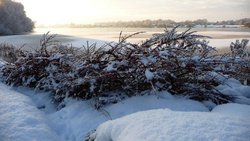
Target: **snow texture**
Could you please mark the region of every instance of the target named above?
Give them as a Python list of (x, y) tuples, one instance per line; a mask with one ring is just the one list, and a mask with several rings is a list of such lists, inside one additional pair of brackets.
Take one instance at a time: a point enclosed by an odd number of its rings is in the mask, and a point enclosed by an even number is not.
[(152, 73), (149, 69), (146, 69), (145, 74), (146, 77), (148, 81), (152, 80), (154, 77), (153, 71)]
[(247, 119), (236, 117), (215, 113), (199, 112), (180, 112), (172, 111), (168, 109), (160, 109), (156, 110), (152, 110), (143, 112), (139, 112), (134, 114), (123, 117), (119, 119), (107, 122), (99, 126), (96, 132), (91, 136), (95, 138), (95, 141), (161, 141), (188, 141), (186, 140), (195, 141), (247, 141), (250, 137), (250, 119)]
[[(14, 90), (0, 83), (0, 139), (4, 141), (27, 141), (25, 140), (48, 141), (82, 141), (88, 133), (96, 128), (103, 123), (97, 130), (97, 140), (105, 141), (105, 139), (122, 140), (155, 140), (207, 140), (235, 140), (244, 141), (249, 138), (250, 123), (249, 118), (241, 118), (249, 116), (249, 106), (237, 104), (227, 104), (215, 107), (211, 113), (208, 110), (202, 103), (180, 97), (175, 97), (164, 91), (149, 95), (131, 97), (121, 102), (104, 107), (99, 110), (94, 109), (92, 101), (79, 101), (71, 99), (64, 100), (65, 107), (57, 111), (51, 102), (48, 94), (39, 92), (35, 92), (26, 88), (16, 88)], [(141, 110), (146, 112), (139, 115)], [(154, 110), (163, 108), (165, 110)], [(112, 119), (113, 121), (104, 122)], [(138, 114), (139, 117), (133, 116)], [(147, 112), (146, 110), (153, 110)]]
[[(231, 39), (208, 39), (209, 43), (209, 45), (217, 48), (224, 48), (229, 46), (232, 41), (246, 39), (244, 38), (235, 38)], [(249, 40), (250, 38), (245, 38)]]
[(238, 80), (231, 78), (227, 80), (225, 80), (223, 85), (219, 85), (217, 88), (219, 91), (226, 95), (232, 95), (237, 97), (237, 99), (235, 99), (236, 104), (237, 103), (246, 104), (250, 104), (250, 86), (242, 85)]
[[(5, 43), (14, 45), (18, 47), (25, 45), (25, 50), (26, 48), (31, 50), (35, 48), (33, 47), (39, 47), (40, 45), (40, 40), (42, 37), (42, 35), (14, 35), (12, 36), (4, 36), (0, 37), (0, 43)], [(61, 41), (59, 42), (63, 45), (67, 45), (75, 47), (81, 47), (84, 45), (86, 46), (87, 44), (87, 40), (90, 45), (96, 43), (96, 44), (98, 47), (103, 45), (107, 42), (101, 40), (97, 40), (93, 39), (76, 37), (72, 36), (58, 35), (56, 37), (56, 41)]]
[(35, 92), (29, 89), (20, 87), (20, 88), (11, 89), (0, 82), (0, 139), (4, 141), (15, 141), (38, 140), (36, 141), (44, 140), (48, 141), (52, 140), (54, 141), (58, 140), (63, 141), (82, 141), (88, 133), (96, 128), (107, 120), (119, 118), (132, 113), (153, 109), (163, 108), (167, 108), (178, 111), (193, 111), (208, 112), (208, 110), (202, 103), (184, 98), (178, 98), (171, 95), (167, 92), (162, 92), (152, 95), (138, 96), (127, 99), (119, 103), (110, 105), (98, 110), (95, 109), (92, 101), (79, 101), (71, 99), (67, 99), (64, 101), (65, 107), (57, 111), (53, 105), (48, 94), (41, 92)]
[(126, 115), (145, 110), (163, 108), (167, 108), (179, 111), (198, 111), (207, 112), (208, 110), (204, 105), (199, 102), (182, 98), (176, 98), (170, 95), (166, 92), (158, 93), (161, 97), (156, 95), (144, 96), (133, 97), (125, 100), (119, 103), (110, 105), (103, 108), (99, 110), (95, 110), (90, 101), (79, 101), (68, 99), (69, 100), (64, 102), (66, 106), (60, 110), (49, 115), (48, 114), (48, 118), (51, 123), (50, 124), (56, 132), (61, 138), (62, 141), (66, 140), (73, 141), (82, 141), (89, 132), (93, 130), (101, 124), (108, 120), (113, 119), (119, 118)]
[(250, 119), (250, 105), (239, 104), (235, 103), (229, 103), (227, 104), (219, 105), (215, 107), (212, 111), (213, 112), (225, 114), (229, 116), (234, 116), (244, 118)]
[(51, 129), (47, 124), (47, 121), (44, 114), (40, 111), (37, 108), (33, 102), (26, 96), (16, 92), (12, 90), (4, 85), (0, 83), (0, 140), (3, 141), (55, 141), (59, 140), (58, 136)]

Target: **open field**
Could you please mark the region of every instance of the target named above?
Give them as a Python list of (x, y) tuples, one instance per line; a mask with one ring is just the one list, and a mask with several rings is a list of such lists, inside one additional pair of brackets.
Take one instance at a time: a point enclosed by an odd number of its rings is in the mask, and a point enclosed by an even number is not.
[[(134, 36), (128, 39), (128, 42), (139, 43), (149, 38), (156, 33), (161, 33), (165, 30), (161, 28), (36, 28), (34, 33), (26, 35), (2, 36), (0, 36), (0, 43), (5, 43), (12, 44), (16, 46), (25, 46), (25, 48), (34, 48), (39, 46), (40, 40), (42, 38), (42, 34), (49, 31), (53, 34), (58, 34), (56, 40), (63, 44), (70, 45), (77, 47), (82, 47), (82, 45), (86, 44), (86, 40), (90, 43), (98, 42), (99, 47), (106, 41), (110, 42), (113, 41), (115, 42), (118, 41), (119, 33), (123, 30), (123, 35), (127, 35), (132, 34), (139, 31), (145, 31), (145, 33)], [(212, 37), (208, 40), (210, 41), (210, 45), (216, 47), (220, 50), (229, 47), (230, 43), (236, 40), (246, 39), (250, 39), (250, 33), (248, 29), (244, 30), (240, 28), (236, 29), (232, 28), (232, 29), (223, 28), (219, 29), (202, 29), (196, 28), (192, 31), (197, 31), (197, 33), (203, 35)], [(187, 30), (185, 29), (180, 29), (180, 32)]]

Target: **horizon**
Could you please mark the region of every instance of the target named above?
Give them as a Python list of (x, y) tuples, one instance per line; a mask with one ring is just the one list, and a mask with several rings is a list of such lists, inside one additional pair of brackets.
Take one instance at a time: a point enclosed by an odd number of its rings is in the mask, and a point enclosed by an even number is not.
[(250, 18), (242, 17), (244, 18), (236, 19), (229, 19), (214, 21), (210, 21), (206, 19), (201, 19), (187, 20), (179, 21), (175, 21), (171, 19), (150, 19), (134, 20), (124, 20), (110, 21), (98, 22), (86, 24), (82, 23), (65, 23), (59, 24), (61, 23), (57, 24), (45, 25), (41, 24), (37, 26), (46, 26), (44, 27), (49, 26), (47, 27), (52, 26), (52, 27), (55, 26), (64, 26), (77, 25), (75, 26), (80, 25), (78, 26), (82, 25), (84, 26), (87, 25), (85, 26), (91, 25), (89, 26), (93, 25), (91, 26), (97, 25), (98, 27), (98, 24), (102, 24), (115, 23), (120, 23), (118, 22), (124, 23), (129, 22), (127, 23), (132, 22), (140, 22), (149, 20), (151, 21), (155, 21), (160, 20), (165, 21), (170, 20), (177, 23), (186, 22), (186, 21), (195, 22), (197, 20), (207, 20), (208, 23), (213, 23), (220, 22), (229, 21), (233, 20), (234, 21), (246, 19), (250, 19)]
[(129, 0), (126, 1), (116, 0), (48, 0), (14, 0), (23, 4), (27, 15), (29, 17), (39, 25), (44, 25), (46, 26), (62, 24), (93, 24), (103, 22), (128, 21), (137, 21), (149, 19), (151, 20), (164, 19), (170, 19), (176, 21), (176, 22), (188, 20), (206, 19), (212, 22), (216, 21), (231, 20), (235, 20), (243, 18), (249, 18), (250, 9), (247, 8), (250, 7), (250, 0), (202, 0), (204, 1), (196, 0), (178, 0), (174, 1), (166, 0), (157, 0), (153, 1), (149, 0), (139, 0), (135, 1)]

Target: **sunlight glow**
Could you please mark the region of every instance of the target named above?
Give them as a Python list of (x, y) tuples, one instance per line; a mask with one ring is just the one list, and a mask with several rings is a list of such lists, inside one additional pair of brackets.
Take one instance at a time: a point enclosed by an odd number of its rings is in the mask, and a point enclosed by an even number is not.
[(35, 0), (15, 0), (22, 3), (23, 3), (28, 16), (41, 24), (61, 24), (74, 22), (77, 23), (89, 23), (93, 22), (97, 19), (103, 19), (102, 17), (106, 14), (104, 10), (101, 6), (103, 2), (96, 0), (71, 0), (73, 1), (65, 0), (41, 0), (43, 1)]
[(48, 25), (55, 24), (83, 23), (84, 24), (99, 22), (120, 21), (136, 20), (155, 19), (171, 19), (176, 21), (191, 20), (201, 19), (206, 18), (213, 21), (221, 20), (236, 19), (245, 18), (249, 17), (250, 9), (250, 0), (201, 0), (153, 0), (155, 1), (149, 0), (14, 0), (20, 2), (24, 5), (27, 14), (31, 19), (35, 21), (39, 24), (44, 24)]

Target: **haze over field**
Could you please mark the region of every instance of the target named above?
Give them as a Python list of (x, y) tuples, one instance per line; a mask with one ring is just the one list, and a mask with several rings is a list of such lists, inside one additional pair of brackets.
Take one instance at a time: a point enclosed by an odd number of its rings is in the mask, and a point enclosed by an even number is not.
[(62, 0), (15, 0), (21, 2), (24, 6), (28, 16), (35, 21), (39, 25), (63, 24), (72, 23), (81, 23), (86, 24), (98, 22), (117, 21), (137, 20), (150, 19), (172, 19), (176, 21), (191, 20), (207, 18), (210, 22), (211, 21), (246, 18), (249, 17), (250, 9), (250, 0), (181, 0), (177, 0), (173, 1), (169, 0), (135, 0), (130, 0)]

